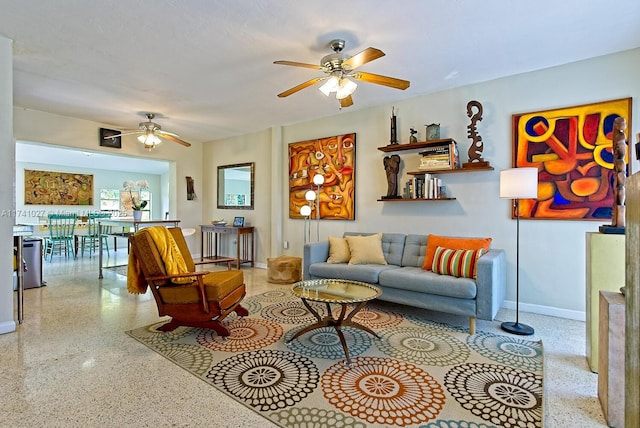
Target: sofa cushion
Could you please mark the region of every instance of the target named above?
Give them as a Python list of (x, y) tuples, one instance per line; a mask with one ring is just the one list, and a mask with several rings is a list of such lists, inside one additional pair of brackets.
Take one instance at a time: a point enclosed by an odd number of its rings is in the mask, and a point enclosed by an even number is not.
[(488, 252), (492, 239), (493, 238), (465, 238), (449, 237), (429, 234), (427, 238), (427, 246), (425, 258), (423, 265), (423, 269), (428, 270), (432, 269), (434, 255), (437, 247), (441, 247), (449, 249), (459, 249), (476, 250), (481, 248)]
[(477, 259), (483, 254), (484, 249), (472, 250), (454, 250), (441, 247), (437, 247), (434, 257), (432, 268), (433, 273), (445, 275), (449, 275), (457, 277), (476, 278)]
[(378, 277), (379, 284), (386, 287), (437, 295), (466, 299), (475, 299), (477, 292), (476, 282), (472, 279), (468, 278), (458, 278), (446, 275), (441, 275), (428, 271), (423, 270), (421, 267), (408, 267), (381, 271)]
[[(403, 254), (405, 242), (406, 235), (399, 233), (382, 233), (382, 250), (388, 264), (401, 266)], [(367, 236), (372, 235), (375, 233), (344, 232), (344, 236)]]
[(358, 281), (376, 284), (379, 278), (379, 274), (384, 271), (397, 269), (400, 267), (393, 265), (370, 264), (352, 265), (346, 263), (338, 264), (322, 263), (314, 263), (309, 266), (309, 274), (311, 278), (319, 278), (342, 279)]
[(350, 261), (351, 255), (348, 244), (345, 238), (328, 236), (329, 246), (329, 256), (326, 263), (346, 263)]
[(401, 266), (423, 267), (426, 252), (427, 242), (427, 235), (410, 234), (406, 236), (406, 241), (403, 252)]
[(350, 265), (367, 264), (377, 264), (386, 265), (387, 263), (382, 250), (382, 233), (364, 236), (348, 236), (345, 238), (347, 241), (351, 255), (349, 262)]

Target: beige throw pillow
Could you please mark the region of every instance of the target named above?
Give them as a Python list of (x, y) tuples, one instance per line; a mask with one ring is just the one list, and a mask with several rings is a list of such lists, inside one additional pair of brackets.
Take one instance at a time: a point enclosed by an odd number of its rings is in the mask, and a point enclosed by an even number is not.
[(348, 243), (351, 256), (348, 264), (387, 264), (382, 249), (382, 233), (365, 236), (349, 236), (345, 237)]
[(329, 256), (326, 263), (348, 263), (351, 257), (351, 256), (348, 244), (345, 238), (342, 238), (329, 236)]

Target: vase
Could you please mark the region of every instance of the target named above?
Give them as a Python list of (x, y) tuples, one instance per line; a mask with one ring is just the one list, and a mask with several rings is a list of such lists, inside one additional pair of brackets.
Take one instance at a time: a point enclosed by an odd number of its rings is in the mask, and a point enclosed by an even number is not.
[(138, 210), (133, 210), (133, 215), (134, 221), (141, 221), (142, 215), (142, 211)]

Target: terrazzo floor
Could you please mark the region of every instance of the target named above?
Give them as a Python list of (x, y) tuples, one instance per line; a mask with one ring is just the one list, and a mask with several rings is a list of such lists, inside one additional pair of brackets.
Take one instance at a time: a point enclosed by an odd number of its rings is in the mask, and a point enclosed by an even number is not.
[[(0, 335), (0, 427), (209, 427), (214, 426), (269, 427), (274, 425), (128, 336), (123, 332), (159, 321), (155, 303), (150, 293), (141, 296), (127, 294), (125, 278), (108, 269), (103, 271), (104, 278), (99, 281), (97, 257), (76, 260), (54, 257), (53, 263), (44, 262), (45, 287), (25, 290), (24, 301), (24, 321), (14, 333)], [(522, 312), (519, 320), (535, 327), (537, 333), (528, 339), (543, 341), (545, 356), (545, 427), (607, 427), (597, 397), (597, 375), (589, 371), (585, 355), (585, 323)], [(266, 269), (243, 268), (249, 295), (258, 294), (275, 286), (266, 282)], [(494, 322), (477, 321), (478, 330), (502, 333), (499, 322), (514, 320), (514, 312), (502, 309)], [(434, 320), (465, 326), (468, 319), (432, 313)], [(126, 249), (111, 253), (109, 265), (126, 264)]]

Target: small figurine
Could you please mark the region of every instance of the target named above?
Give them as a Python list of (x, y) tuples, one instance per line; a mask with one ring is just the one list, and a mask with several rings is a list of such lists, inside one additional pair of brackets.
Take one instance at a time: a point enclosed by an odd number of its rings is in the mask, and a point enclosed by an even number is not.
[(409, 142), (412, 143), (417, 143), (417, 139), (416, 134), (417, 134), (417, 130), (410, 128), (410, 137)]

